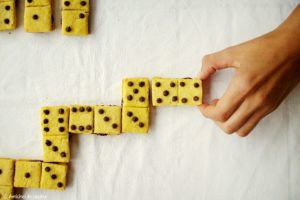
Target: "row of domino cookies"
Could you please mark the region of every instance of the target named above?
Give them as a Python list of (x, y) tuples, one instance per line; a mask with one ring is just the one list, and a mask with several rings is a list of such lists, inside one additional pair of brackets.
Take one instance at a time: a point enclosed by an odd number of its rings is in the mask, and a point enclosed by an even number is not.
[(62, 34), (67, 35), (88, 35), (89, 33), (89, 19), (90, 5), (89, 0), (62, 0)]
[(36, 188), (56, 190), (64, 190), (66, 185), (67, 179), (67, 164), (49, 163), (40, 161), (26, 160), (16, 160), (5, 158), (0, 158), (0, 199), (7, 200), (12, 199), (13, 193), (13, 188)]
[(16, 19), (16, 4), (15, 0), (0, 0), (0, 31), (7, 30), (11, 30), (15, 29), (17, 24)]

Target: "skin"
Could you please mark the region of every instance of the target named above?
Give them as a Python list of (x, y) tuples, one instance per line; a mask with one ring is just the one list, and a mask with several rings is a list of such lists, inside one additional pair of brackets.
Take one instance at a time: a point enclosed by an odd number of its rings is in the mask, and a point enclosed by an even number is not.
[(204, 56), (202, 63), (202, 69), (200, 73), (200, 78), (205, 84), (214, 73), (225, 68), (235, 68), (235, 75), (231, 80), (226, 91), (220, 99), (216, 99), (209, 103), (204, 103), (199, 107), (204, 116), (212, 120), (223, 130), (229, 134), (236, 133), (242, 137), (247, 136), (263, 118), (275, 110), (300, 81), (300, 3), (286, 21), (273, 31), (257, 38), (238, 45), (230, 47), (218, 52)]

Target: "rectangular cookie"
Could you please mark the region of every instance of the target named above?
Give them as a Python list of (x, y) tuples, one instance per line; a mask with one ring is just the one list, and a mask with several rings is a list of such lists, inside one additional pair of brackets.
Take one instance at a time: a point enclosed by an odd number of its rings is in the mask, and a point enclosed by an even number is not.
[(43, 160), (47, 162), (53, 162), (68, 163), (70, 160), (70, 155), (69, 136), (67, 135), (55, 136), (43, 135)]
[(41, 162), (37, 161), (33, 161), (17, 160), (15, 166), (14, 186), (14, 187), (21, 188), (38, 188), (40, 187), (41, 171)]
[(90, 3), (89, 0), (62, 0), (61, 3), (62, 3), (61, 8), (62, 6), (62, 10), (75, 10), (89, 12)]
[(44, 135), (66, 135), (68, 134), (69, 120), (69, 107), (65, 106), (46, 106), (41, 108), (41, 123), (42, 131)]
[(187, 105), (194, 106), (201, 105), (202, 103), (202, 84), (201, 80), (197, 79), (179, 79), (178, 82), (178, 105)]
[(122, 114), (122, 132), (133, 133), (147, 133), (149, 128), (149, 115), (150, 111), (149, 108), (126, 107), (123, 107)]
[(37, 7), (25, 7), (24, 16), (24, 30), (27, 32), (35, 33), (50, 32), (52, 31), (53, 21), (52, 14), (52, 10), (51, 5), (47, 5), (49, 6)]
[(154, 77), (152, 80), (152, 102), (153, 106), (173, 106), (178, 104), (178, 79), (170, 78), (166, 78)]
[(70, 109), (69, 131), (70, 133), (81, 134), (92, 134), (94, 129), (94, 111), (93, 107), (84, 105), (72, 105)]
[(14, 160), (5, 158), (0, 158), (0, 186), (13, 186), (14, 164)]
[(62, 164), (50, 163), (43, 162), (42, 165), (41, 183), (41, 187), (42, 189), (61, 190), (65, 190), (65, 189), (67, 182), (67, 166), (66, 164)]
[(0, 31), (8, 30), (12, 30), (16, 28), (17, 23), (16, 22), (16, 7), (15, 0), (11, 0), (7, 1), (0, 1)]
[(62, 13), (62, 34), (65, 35), (84, 36), (89, 34), (89, 13), (84, 11), (78, 10), (63, 10)]

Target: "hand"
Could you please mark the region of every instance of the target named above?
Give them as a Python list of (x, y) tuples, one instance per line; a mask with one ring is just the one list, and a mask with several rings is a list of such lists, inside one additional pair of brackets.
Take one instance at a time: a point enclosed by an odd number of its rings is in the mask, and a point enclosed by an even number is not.
[[(260, 120), (277, 108), (284, 99), (298, 83), (300, 80), (300, 42), (299, 31), (296, 35), (288, 31), (289, 26), (286, 24), (274, 31), (258, 38), (236, 46), (230, 47), (222, 51), (208, 55), (203, 58), (203, 64), (200, 77), (204, 82), (213, 74), (218, 70), (231, 67), (235, 69), (235, 74), (223, 96), (219, 99), (215, 99), (210, 104), (204, 103), (199, 107), (204, 116), (215, 121), (219, 127), (229, 134), (236, 132), (241, 136), (247, 136), (253, 130)], [(299, 23), (296, 27), (299, 27)]]

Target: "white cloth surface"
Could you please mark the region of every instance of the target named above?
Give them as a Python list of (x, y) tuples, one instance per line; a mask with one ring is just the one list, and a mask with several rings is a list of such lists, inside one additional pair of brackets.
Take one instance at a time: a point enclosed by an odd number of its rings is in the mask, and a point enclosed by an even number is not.
[[(121, 94), (121, 80), (125, 77), (155, 76), (174, 77), (195, 77), (200, 69), (202, 56), (263, 34), (277, 27), (290, 13), (299, 2), (299, 0), (100, 0), (91, 0), (91, 35), (84, 37), (65, 37), (60, 34), (60, 3), (56, 0), (55, 11), (56, 28), (52, 33), (40, 34), (30, 34), (23, 31), (23, 16), (24, 7), (22, 1), (18, 1), (18, 28), (14, 32), (0, 32), (0, 157), (42, 159), (42, 137), (40, 129), (39, 108), (44, 105), (75, 104), (120, 104)], [(300, 123), (299, 119), (300, 107), (300, 87), (297, 87), (275, 112), (263, 120), (249, 137), (241, 138), (224, 134), (214, 123), (204, 118), (196, 107), (165, 107), (152, 110), (152, 125), (148, 135), (128, 134), (113, 137), (85, 136), (72, 136), (71, 141), (72, 156), (68, 178), (68, 187), (65, 192), (61, 192), (32, 189), (22, 190), (23, 195), (42, 196), (47, 199), (60, 200), (66, 199), (137, 200), (152, 200), (156, 199), (171, 200), (295, 200), (300, 199)], [(216, 74), (209, 97), (221, 96), (232, 73), (227, 71)]]

